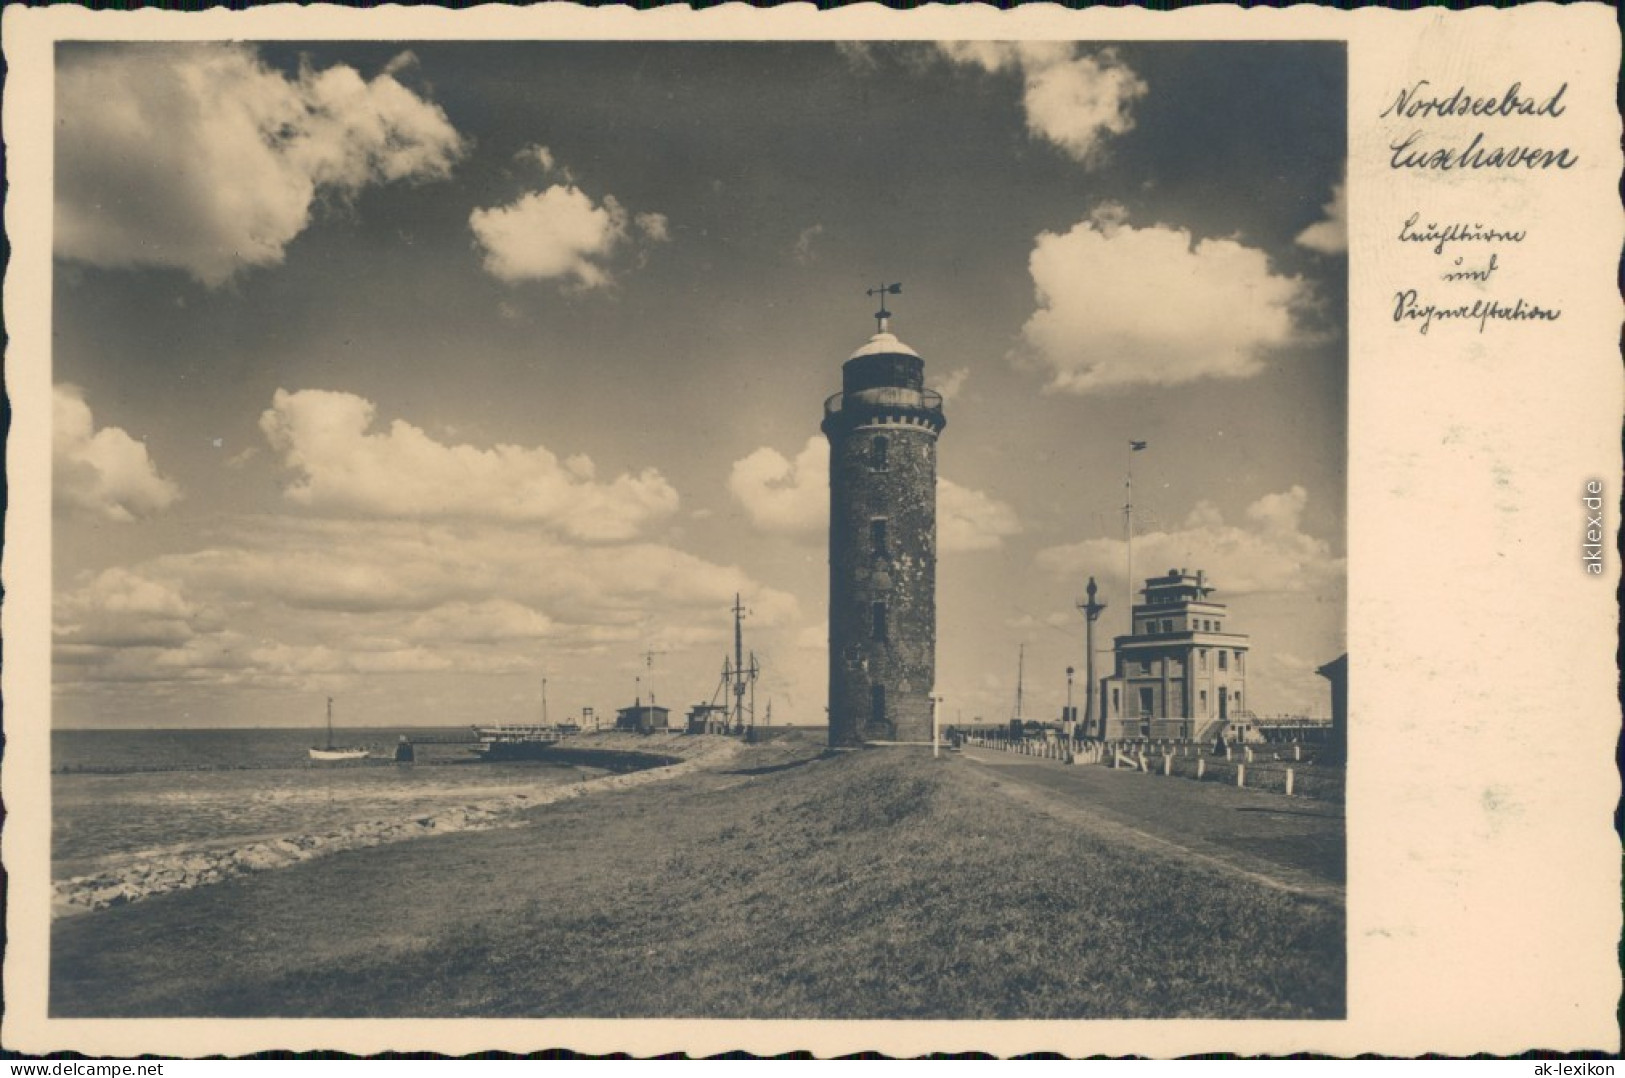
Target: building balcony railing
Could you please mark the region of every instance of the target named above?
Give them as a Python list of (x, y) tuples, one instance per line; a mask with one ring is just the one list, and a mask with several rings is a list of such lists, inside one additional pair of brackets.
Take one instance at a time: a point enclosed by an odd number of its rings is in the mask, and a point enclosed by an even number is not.
[(845, 412), (865, 415), (898, 410), (925, 411), (941, 417), (943, 409), (943, 400), (940, 393), (931, 389), (916, 390), (898, 387), (864, 390), (854, 395), (849, 404), (844, 391), (833, 394), (823, 403), (826, 419)]

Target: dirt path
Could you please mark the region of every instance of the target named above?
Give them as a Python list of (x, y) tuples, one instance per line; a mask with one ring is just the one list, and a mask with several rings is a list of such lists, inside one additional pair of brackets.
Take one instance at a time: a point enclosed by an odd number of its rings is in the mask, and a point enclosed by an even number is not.
[(1290, 893), (1341, 898), (1345, 883), (1344, 820), (1337, 806), (1230, 787), (1090, 765), (1079, 766), (971, 747), (963, 753), (964, 772), (996, 786), (1023, 804), (1099, 835), (1165, 853), (1174, 851), (1194, 860)]

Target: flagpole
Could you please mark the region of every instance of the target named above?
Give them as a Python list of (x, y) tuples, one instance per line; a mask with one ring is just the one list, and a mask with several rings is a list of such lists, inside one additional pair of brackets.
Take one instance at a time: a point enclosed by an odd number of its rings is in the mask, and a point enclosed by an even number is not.
[(1124, 509), (1125, 529), (1126, 571), (1127, 575), (1126, 588), (1127, 600), (1125, 604), (1127, 617), (1127, 631), (1129, 635), (1133, 634), (1134, 583), (1132, 549), (1133, 530), (1132, 469), (1133, 454), (1148, 447), (1146, 441), (1129, 439), (1130, 450), (1126, 472), (1125, 488), (1126, 492)]
[(1134, 578), (1133, 574), (1132, 541), (1133, 534), (1132, 519), (1133, 510), (1132, 499), (1132, 466), (1133, 454), (1136, 450), (1135, 442), (1130, 441), (1131, 448), (1126, 471), (1124, 516), (1125, 520), (1126, 578), (1126, 598), (1125, 609), (1128, 620), (1126, 631), (1128, 635), (1133, 635)]

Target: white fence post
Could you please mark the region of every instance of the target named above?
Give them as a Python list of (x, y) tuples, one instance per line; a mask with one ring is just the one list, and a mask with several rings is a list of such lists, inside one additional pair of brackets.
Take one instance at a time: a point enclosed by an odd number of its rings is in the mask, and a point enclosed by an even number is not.
[(1164, 776), (1172, 776), (1172, 766), (1173, 756), (1170, 754), (1164, 756)]
[(1294, 787), (1294, 769), (1288, 768), (1286, 772), (1285, 792), (1287, 796), (1292, 796)]
[(1198, 757), (1197, 766), (1197, 773), (1196, 777), (1199, 781), (1205, 776), (1205, 758), (1201, 757)]
[(1237, 787), (1245, 787), (1245, 764), (1239, 764), (1237, 770)]

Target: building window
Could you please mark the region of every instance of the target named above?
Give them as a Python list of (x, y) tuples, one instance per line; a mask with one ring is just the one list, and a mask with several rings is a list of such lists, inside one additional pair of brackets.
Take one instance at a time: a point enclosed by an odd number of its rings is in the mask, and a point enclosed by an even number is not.
[(1204, 717), (1208, 715), (1208, 695), (1207, 690), (1200, 690), (1199, 695), (1199, 714)]
[(1154, 691), (1150, 688), (1140, 688), (1139, 693), (1140, 713), (1141, 717), (1152, 717), (1154, 710)]
[(887, 608), (885, 602), (875, 602), (871, 604), (872, 622), (872, 634), (875, 640), (882, 641), (887, 640)]
[(1163, 619), (1161, 622), (1161, 631), (1166, 633), (1172, 631), (1173, 627), (1173, 623), (1171, 619)]
[(1113, 714), (1120, 714), (1121, 710), (1120, 695), (1120, 691), (1117, 687), (1113, 687), (1111, 695), (1111, 710)]
[(1198, 650), (1199, 669), (1206, 672), (1208, 654), (1207, 649), (1203, 648)]
[(888, 455), (889, 445), (888, 438), (884, 436), (875, 436), (870, 443), (869, 465), (871, 469), (877, 471), (886, 470), (888, 466)]
[(1228, 669), (1228, 652), (1221, 649), (1218, 653), (1218, 668), (1222, 671)]
[(1235, 663), (1238, 673), (1243, 670), (1244, 653), (1238, 650), (1235, 654)]
[(885, 685), (876, 683), (871, 688), (871, 707), (872, 721), (876, 724), (882, 724), (886, 722), (886, 700)]
[(883, 557), (887, 554), (887, 518), (873, 518), (870, 522), (869, 530), (872, 556)]

